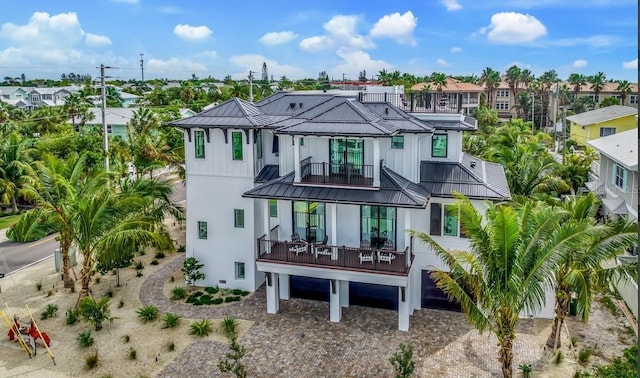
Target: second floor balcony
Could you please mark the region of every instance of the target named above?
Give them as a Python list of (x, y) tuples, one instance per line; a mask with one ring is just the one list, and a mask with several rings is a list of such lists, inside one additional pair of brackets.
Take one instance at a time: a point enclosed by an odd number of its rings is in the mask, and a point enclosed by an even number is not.
[(373, 186), (374, 165), (347, 163), (340, 163), (312, 162), (310, 157), (300, 161), (300, 167), (301, 173), (300, 178), (302, 183), (347, 185), (352, 186)]

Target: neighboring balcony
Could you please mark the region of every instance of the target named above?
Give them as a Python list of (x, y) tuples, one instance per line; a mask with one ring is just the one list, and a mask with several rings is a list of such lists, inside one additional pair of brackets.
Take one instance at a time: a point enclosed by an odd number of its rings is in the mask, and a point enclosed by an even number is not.
[(401, 251), (397, 251), (389, 249), (360, 248), (312, 243), (272, 240), (267, 240), (265, 235), (258, 239), (258, 254), (257, 261), (305, 266), (320, 268), (337, 269), (373, 273), (408, 275), (411, 268), (413, 256), (408, 247)]
[(306, 158), (300, 162), (300, 182), (307, 183), (333, 185), (365, 186), (368, 187), (373, 186), (374, 169), (374, 165), (354, 164), (350, 163), (336, 164), (322, 162), (318, 163), (311, 162), (311, 158)]

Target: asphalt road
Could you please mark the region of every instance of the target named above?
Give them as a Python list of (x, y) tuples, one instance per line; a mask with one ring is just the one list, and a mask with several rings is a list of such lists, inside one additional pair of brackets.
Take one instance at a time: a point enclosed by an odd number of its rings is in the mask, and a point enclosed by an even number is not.
[[(59, 244), (55, 239), (57, 234), (51, 235), (43, 239), (37, 241), (26, 243), (16, 243), (6, 240), (3, 230), (0, 230), (0, 276), (6, 275), (10, 273), (28, 266), (45, 259), (52, 257), (54, 250), (58, 248)], [(179, 206), (183, 206), (186, 198), (186, 188), (179, 179), (173, 183), (176, 189), (172, 196), (172, 200)], [(52, 266), (55, 264), (53, 259), (51, 261)]]

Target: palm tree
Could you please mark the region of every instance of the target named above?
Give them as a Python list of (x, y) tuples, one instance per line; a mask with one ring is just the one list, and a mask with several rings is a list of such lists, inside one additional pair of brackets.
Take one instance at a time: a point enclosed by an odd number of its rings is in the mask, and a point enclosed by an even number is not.
[(616, 89), (620, 94), (621, 100), (621, 105), (625, 105), (626, 100), (627, 96), (633, 92), (633, 88), (632, 88), (630, 83), (626, 80), (618, 80), (618, 85)]
[(541, 90), (541, 97), (543, 116), (546, 116), (547, 122), (543, 125), (547, 126), (548, 122), (548, 112), (551, 88), (554, 84), (558, 82), (559, 80), (556, 70), (550, 70), (545, 72), (540, 76)]
[(480, 84), (484, 85), (487, 91), (487, 95), (489, 107), (492, 108), (493, 98), (493, 93), (494, 89), (500, 85), (501, 79), (499, 72), (496, 71), (489, 67), (485, 67), (480, 78)]
[(515, 106), (517, 118), (522, 118), (529, 113), (532, 105), (531, 95), (526, 91), (522, 91), (517, 94), (515, 98), (515, 103), (514, 108)]
[(630, 264), (614, 268), (607, 268), (607, 263), (611, 263), (627, 247), (638, 246), (637, 224), (621, 222), (603, 225), (596, 225), (594, 217), (600, 202), (591, 191), (584, 196), (572, 197), (570, 201), (562, 204), (562, 209), (568, 215), (565, 223), (573, 229), (580, 243), (576, 248), (566, 249), (560, 255), (558, 266), (555, 270), (555, 316), (552, 331), (546, 343), (548, 347), (555, 348), (560, 347), (560, 332), (565, 318), (568, 313), (572, 293), (576, 294), (577, 312), (583, 322), (588, 321), (593, 297), (596, 290), (614, 284), (624, 270), (633, 267), (634, 272), (637, 267)]
[(573, 87), (574, 98), (574, 102), (578, 97), (578, 93), (581, 91), (582, 87), (588, 83), (587, 77), (584, 75), (576, 73), (571, 73), (569, 76), (568, 80), (569, 84)]
[(436, 90), (440, 93), (443, 89), (443, 85), (445, 88), (447, 85), (447, 77), (445, 73), (434, 72), (431, 76), (430, 75), (429, 81), (436, 86)]
[(594, 75), (589, 77), (587, 81), (591, 84), (590, 89), (591, 89), (595, 92), (596, 105), (598, 105), (599, 101), (599, 95), (601, 91), (604, 87), (605, 85), (606, 77), (605, 73), (601, 72), (599, 72)]
[(518, 88), (522, 71), (517, 65), (512, 65), (514, 66), (509, 67), (506, 73), (506, 80), (512, 92), (513, 99), (516, 97), (516, 92)]
[(14, 213), (18, 212), (17, 202), (17, 198), (23, 190), (24, 186), (28, 185), (33, 179), (34, 171), (30, 164), (30, 143), (28, 139), (24, 138), (14, 131), (3, 137), (0, 141), (0, 198), (2, 202), (11, 204), (11, 208)]
[(551, 289), (554, 266), (558, 255), (570, 246), (571, 230), (561, 223), (561, 213), (543, 204), (527, 203), (516, 208), (506, 205), (487, 204), (488, 208), (484, 216), (475, 208), (469, 199), (458, 196), (457, 206), (461, 226), (470, 241), (468, 251), (456, 251), (443, 248), (427, 234), (414, 231), (409, 231), (430, 247), (441, 260), (448, 271), (436, 270), (430, 274), (437, 286), (460, 305), (468, 320), (480, 332), (489, 331), (497, 337), (503, 377), (513, 377), (513, 343), (516, 336), (516, 326), (521, 313), (537, 313), (545, 302), (545, 290)]
[(535, 77), (531, 72), (529, 69), (523, 69), (520, 74), (519, 81), (519, 82), (523, 84), (524, 88), (528, 88), (529, 84), (535, 79)]

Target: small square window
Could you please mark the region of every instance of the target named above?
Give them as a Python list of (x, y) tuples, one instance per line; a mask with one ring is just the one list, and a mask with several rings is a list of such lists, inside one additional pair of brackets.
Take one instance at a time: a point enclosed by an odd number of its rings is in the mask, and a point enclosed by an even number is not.
[(198, 238), (201, 239), (207, 239), (207, 222), (203, 221), (198, 221)]
[(398, 136), (392, 136), (391, 147), (393, 149), (403, 149), (404, 147), (404, 136), (400, 135)]
[(235, 262), (235, 278), (238, 279), (245, 279), (245, 263), (239, 262)]
[(232, 156), (233, 160), (243, 160), (243, 153), (242, 136), (242, 132), (232, 132), (232, 152), (233, 150)]
[(273, 199), (270, 199), (269, 202), (269, 216), (274, 218), (278, 216), (278, 211), (277, 200)]
[(234, 226), (237, 228), (244, 228), (244, 210), (242, 209), (234, 209)]
[[(302, 137), (299, 138), (300, 142), (300, 146), (304, 146), (304, 138)], [(295, 138), (292, 138), (292, 145), (295, 145)]]

